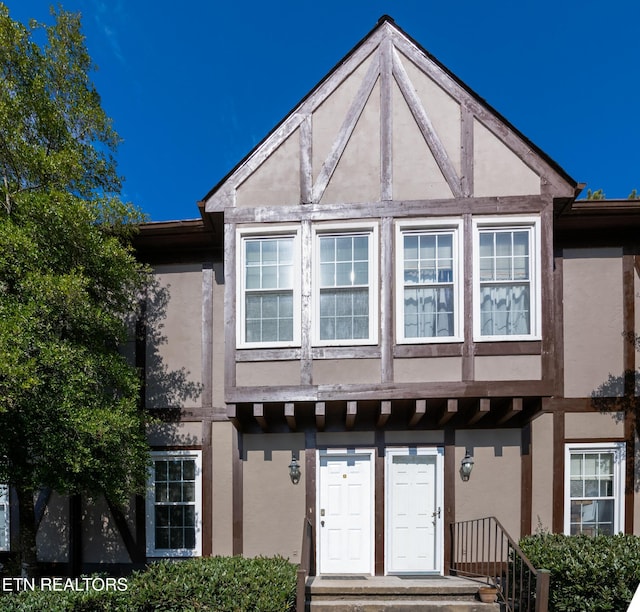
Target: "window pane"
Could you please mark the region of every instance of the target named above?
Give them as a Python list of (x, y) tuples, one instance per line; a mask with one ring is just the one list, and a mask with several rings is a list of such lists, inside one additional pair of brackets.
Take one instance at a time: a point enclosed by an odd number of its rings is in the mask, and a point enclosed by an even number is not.
[(495, 241), (495, 254), (497, 257), (504, 256), (512, 256), (512, 232), (496, 232)]
[(530, 333), (530, 316), (529, 287), (525, 285), (500, 285), (481, 287), (480, 302), (481, 335), (525, 335)]
[(349, 262), (353, 261), (353, 237), (335, 237), (336, 245), (336, 262)]
[(529, 252), (529, 231), (513, 231), (513, 254), (516, 256), (528, 256)]
[(415, 235), (404, 235), (404, 258), (406, 263), (409, 260), (418, 260), (418, 243), (419, 237)]
[(368, 249), (369, 237), (367, 236), (356, 236), (354, 239), (354, 261), (368, 261), (369, 257)]
[(491, 258), (494, 256), (494, 232), (481, 232), (479, 238), (479, 256), (482, 258), (488, 257)]
[[(368, 337), (368, 289), (340, 290), (325, 290), (321, 290), (320, 301), (320, 335), (322, 340), (339, 339), (363, 339)], [(364, 326), (367, 332), (362, 332)]]

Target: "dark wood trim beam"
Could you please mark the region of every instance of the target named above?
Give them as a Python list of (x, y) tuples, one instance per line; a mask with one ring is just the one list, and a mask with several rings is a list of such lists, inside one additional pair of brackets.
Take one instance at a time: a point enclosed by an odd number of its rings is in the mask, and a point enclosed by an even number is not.
[(243, 497), (243, 478), (242, 441), (242, 434), (235, 429), (232, 434), (232, 555), (237, 556), (243, 554), (243, 508), (244, 504)]
[(298, 360), (302, 358), (302, 350), (299, 348), (276, 348), (272, 349), (237, 349), (235, 352), (235, 362), (283, 361)]
[[(473, 284), (469, 282), (464, 282), (462, 286), (464, 310), (463, 317), (463, 331), (464, 339), (462, 363), (462, 380), (468, 382), (475, 380), (475, 362), (474, 357), (475, 349), (473, 333)], [(463, 224), (463, 246), (464, 274), (469, 278), (471, 277), (473, 268), (473, 238), (472, 215), (469, 213), (464, 215)]]
[(521, 507), (520, 538), (531, 534), (532, 526), (532, 483), (533, 479), (532, 456), (532, 448), (531, 444), (532, 438), (532, 428), (531, 423), (526, 423), (521, 430)]
[(225, 210), (225, 222), (242, 224), (259, 222), (264, 223), (299, 222), (303, 220), (315, 221), (331, 221), (351, 219), (378, 218), (385, 216), (400, 218), (420, 216), (439, 217), (460, 216), (466, 214), (484, 215), (503, 213), (506, 209), (512, 214), (537, 214), (544, 210), (548, 204), (548, 199), (538, 195), (529, 196), (499, 196), (459, 198), (448, 198), (428, 200), (397, 200), (356, 203), (350, 203), (348, 207), (343, 204), (314, 204), (290, 206), (267, 207), (259, 205)]
[(464, 197), (472, 197), (474, 190), (474, 143), (473, 114), (466, 105), (462, 104), (461, 109), (461, 182), (462, 192)]
[(554, 533), (563, 533), (564, 529), (564, 455), (565, 433), (565, 415), (563, 411), (554, 411), (553, 416), (553, 499), (552, 505), (553, 509), (552, 524), (552, 529)]
[(443, 511), (444, 529), (444, 566), (443, 571), (447, 576), (450, 572), (452, 557), (452, 537), (451, 528), (456, 519), (455, 508), (455, 479), (457, 474), (455, 457), (456, 445), (455, 429), (448, 427), (444, 431), (444, 507)]
[(392, 406), (391, 401), (382, 401), (380, 404), (380, 410), (377, 422), (377, 428), (383, 428), (387, 422), (391, 414)]
[(315, 409), (316, 427), (318, 431), (324, 431), (325, 426), (326, 422), (326, 406), (325, 402), (316, 402)]
[(258, 424), (264, 433), (268, 431), (268, 425), (267, 420), (264, 414), (264, 403), (254, 403), (253, 406), (253, 415)]
[(444, 405), (439, 416), (438, 425), (441, 426), (445, 425), (451, 418), (457, 414), (458, 410), (458, 399), (448, 399)]
[(383, 430), (377, 430), (375, 433), (375, 439), (376, 451), (374, 461), (375, 497), (374, 502), (374, 575), (379, 576), (384, 575), (385, 565), (385, 457), (385, 435)]
[(505, 424), (515, 416), (521, 413), (523, 409), (523, 398), (512, 398), (509, 402), (507, 407), (504, 413), (498, 418), (497, 423), (498, 426)]
[(288, 426), (291, 431), (297, 431), (296, 421), (295, 414), (295, 403), (285, 403), (284, 408), (284, 415)]
[(409, 344), (395, 345), (393, 349), (394, 358), (438, 357), (444, 357), (461, 356), (463, 353), (463, 342), (452, 344), (445, 343), (423, 344)]
[(310, 221), (302, 221), (300, 235), (301, 247), (301, 347), (299, 351), (300, 367), (300, 382), (303, 386), (312, 384), (313, 370), (313, 365), (311, 352), (312, 336), (312, 267), (313, 239)]
[(392, 382), (394, 377), (393, 348), (394, 331), (393, 306), (394, 259), (393, 250), (394, 246), (393, 233), (393, 219), (389, 217), (384, 217), (381, 222), (380, 251), (380, 322), (381, 382), (386, 383)]
[(480, 398), (477, 402), (473, 412), (466, 425), (473, 425), (487, 415), (490, 411), (490, 398)]
[(415, 402), (412, 414), (409, 421), (409, 427), (415, 427), (424, 416), (426, 413), (426, 406), (427, 402), (423, 399), (419, 399), (415, 401)]
[(638, 409), (640, 402), (636, 396), (636, 341), (635, 318), (635, 278), (636, 274), (635, 265), (635, 255), (625, 252), (623, 256), (623, 335), (624, 341), (623, 357), (625, 374), (624, 379), (624, 393), (627, 404), (633, 408), (628, 407), (625, 412), (624, 423), (624, 433), (626, 442), (625, 489), (625, 533), (632, 534), (634, 529), (635, 470), (636, 421)]
[(357, 412), (357, 401), (348, 401), (346, 411), (345, 426), (347, 430), (352, 429), (355, 423)]
[(202, 421), (202, 499), (202, 555), (206, 557), (211, 556), (213, 551), (213, 525), (212, 521), (213, 513), (213, 496), (211, 483), (213, 479), (213, 460), (212, 437), (212, 430), (213, 422), (211, 418)]
[(315, 540), (317, 532), (316, 509), (316, 488), (317, 476), (316, 465), (317, 445), (316, 432), (312, 431), (305, 432), (305, 455), (304, 453), (306, 517), (311, 522), (314, 541), (312, 543), (311, 576), (316, 574), (315, 561), (315, 550), (316, 544)]
[(236, 343), (236, 225), (232, 223), (225, 223), (224, 232), (225, 255), (224, 260), (224, 329), (225, 341), (224, 378), (225, 390), (236, 386), (236, 365), (235, 361)]
[(202, 387), (201, 400), (203, 409), (211, 409), (213, 396), (213, 263), (207, 262), (202, 265), (202, 338), (201, 342), (202, 360), (201, 373)]
[(381, 165), (380, 190), (382, 201), (391, 201), (393, 192), (393, 149), (392, 102), (392, 49), (390, 39), (384, 39), (380, 46), (380, 138), (381, 156), (380, 161)]
[(232, 423), (237, 430), (242, 431), (242, 424), (240, 418), (239, 420), (237, 405), (235, 404), (227, 404), (227, 417)]
[(300, 200), (302, 205), (310, 204), (312, 199), (311, 191), (312, 187), (312, 121), (311, 114), (305, 114), (300, 124), (299, 130), (300, 152)]
[(310, 402), (339, 400), (343, 401), (413, 399), (435, 399), (451, 397), (465, 398), (488, 397), (542, 397), (551, 395), (552, 391), (549, 381), (541, 380), (515, 380), (507, 381), (438, 382), (434, 383), (341, 384), (310, 386), (239, 387), (226, 389), (225, 400), (228, 403), (283, 402), (287, 401)]

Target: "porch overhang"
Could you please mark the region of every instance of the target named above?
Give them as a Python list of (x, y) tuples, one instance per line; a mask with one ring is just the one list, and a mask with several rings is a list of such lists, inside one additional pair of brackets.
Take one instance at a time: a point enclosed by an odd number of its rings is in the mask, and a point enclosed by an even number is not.
[(227, 417), (238, 430), (248, 433), (275, 433), (317, 431), (368, 431), (377, 429), (394, 430), (431, 430), (449, 427), (460, 429), (520, 428), (542, 411), (542, 397), (466, 397), (454, 398), (331, 401), (262, 402), (227, 404)]

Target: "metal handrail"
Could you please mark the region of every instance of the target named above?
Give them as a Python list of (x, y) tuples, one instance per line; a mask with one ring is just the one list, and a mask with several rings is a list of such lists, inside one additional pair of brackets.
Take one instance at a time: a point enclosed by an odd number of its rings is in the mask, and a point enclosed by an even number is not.
[(296, 608), (297, 612), (305, 612), (306, 602), (306, 580), (313, 570), (313, 525), (306, 516), (303, 523), (303, 528), (301, 552), (301, 557), (296, 576), (297, 581), (296, 586)]
[(497, 588), (499, 596), (508, 612), (547, 612), (549, 595), (549, 572), (545, 570), (535, 569), (519, 547), (495, 517), (487, 517), (479, 519), (451, 523), (452, 548), (451, 559), (451, 571), (456, 574), (489, 583)]

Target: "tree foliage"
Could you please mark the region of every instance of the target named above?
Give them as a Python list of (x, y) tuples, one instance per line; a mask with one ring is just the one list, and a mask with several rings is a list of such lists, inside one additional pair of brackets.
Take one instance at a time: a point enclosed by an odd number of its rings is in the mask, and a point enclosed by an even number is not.
[(143, 420), (138, 403), (140, 383), (136, 372), (119, 350), (130, 336), (130, 322), (149, 272), (135, 260), (129, 242), (135, 224), (144, 218), (136, 208), (120, 200), (120, 183), (114, 157), (119, 139), (101, 105), (101, 100), (89, 77), (93, 68), (81, 32), (80, 16), (60, 10), (53, 12), (53, 25), (22, 24), (10, 18), (7, 7), (0, 3), (0, 366), (0, 482), (9, 482), (18, 492), (21, 515), (31, 510), (22, 507), (43, 485), (64, 493), (88, 492), (105, 494), (114, 501), (122, 501), (143, 486), (148, 456)]

